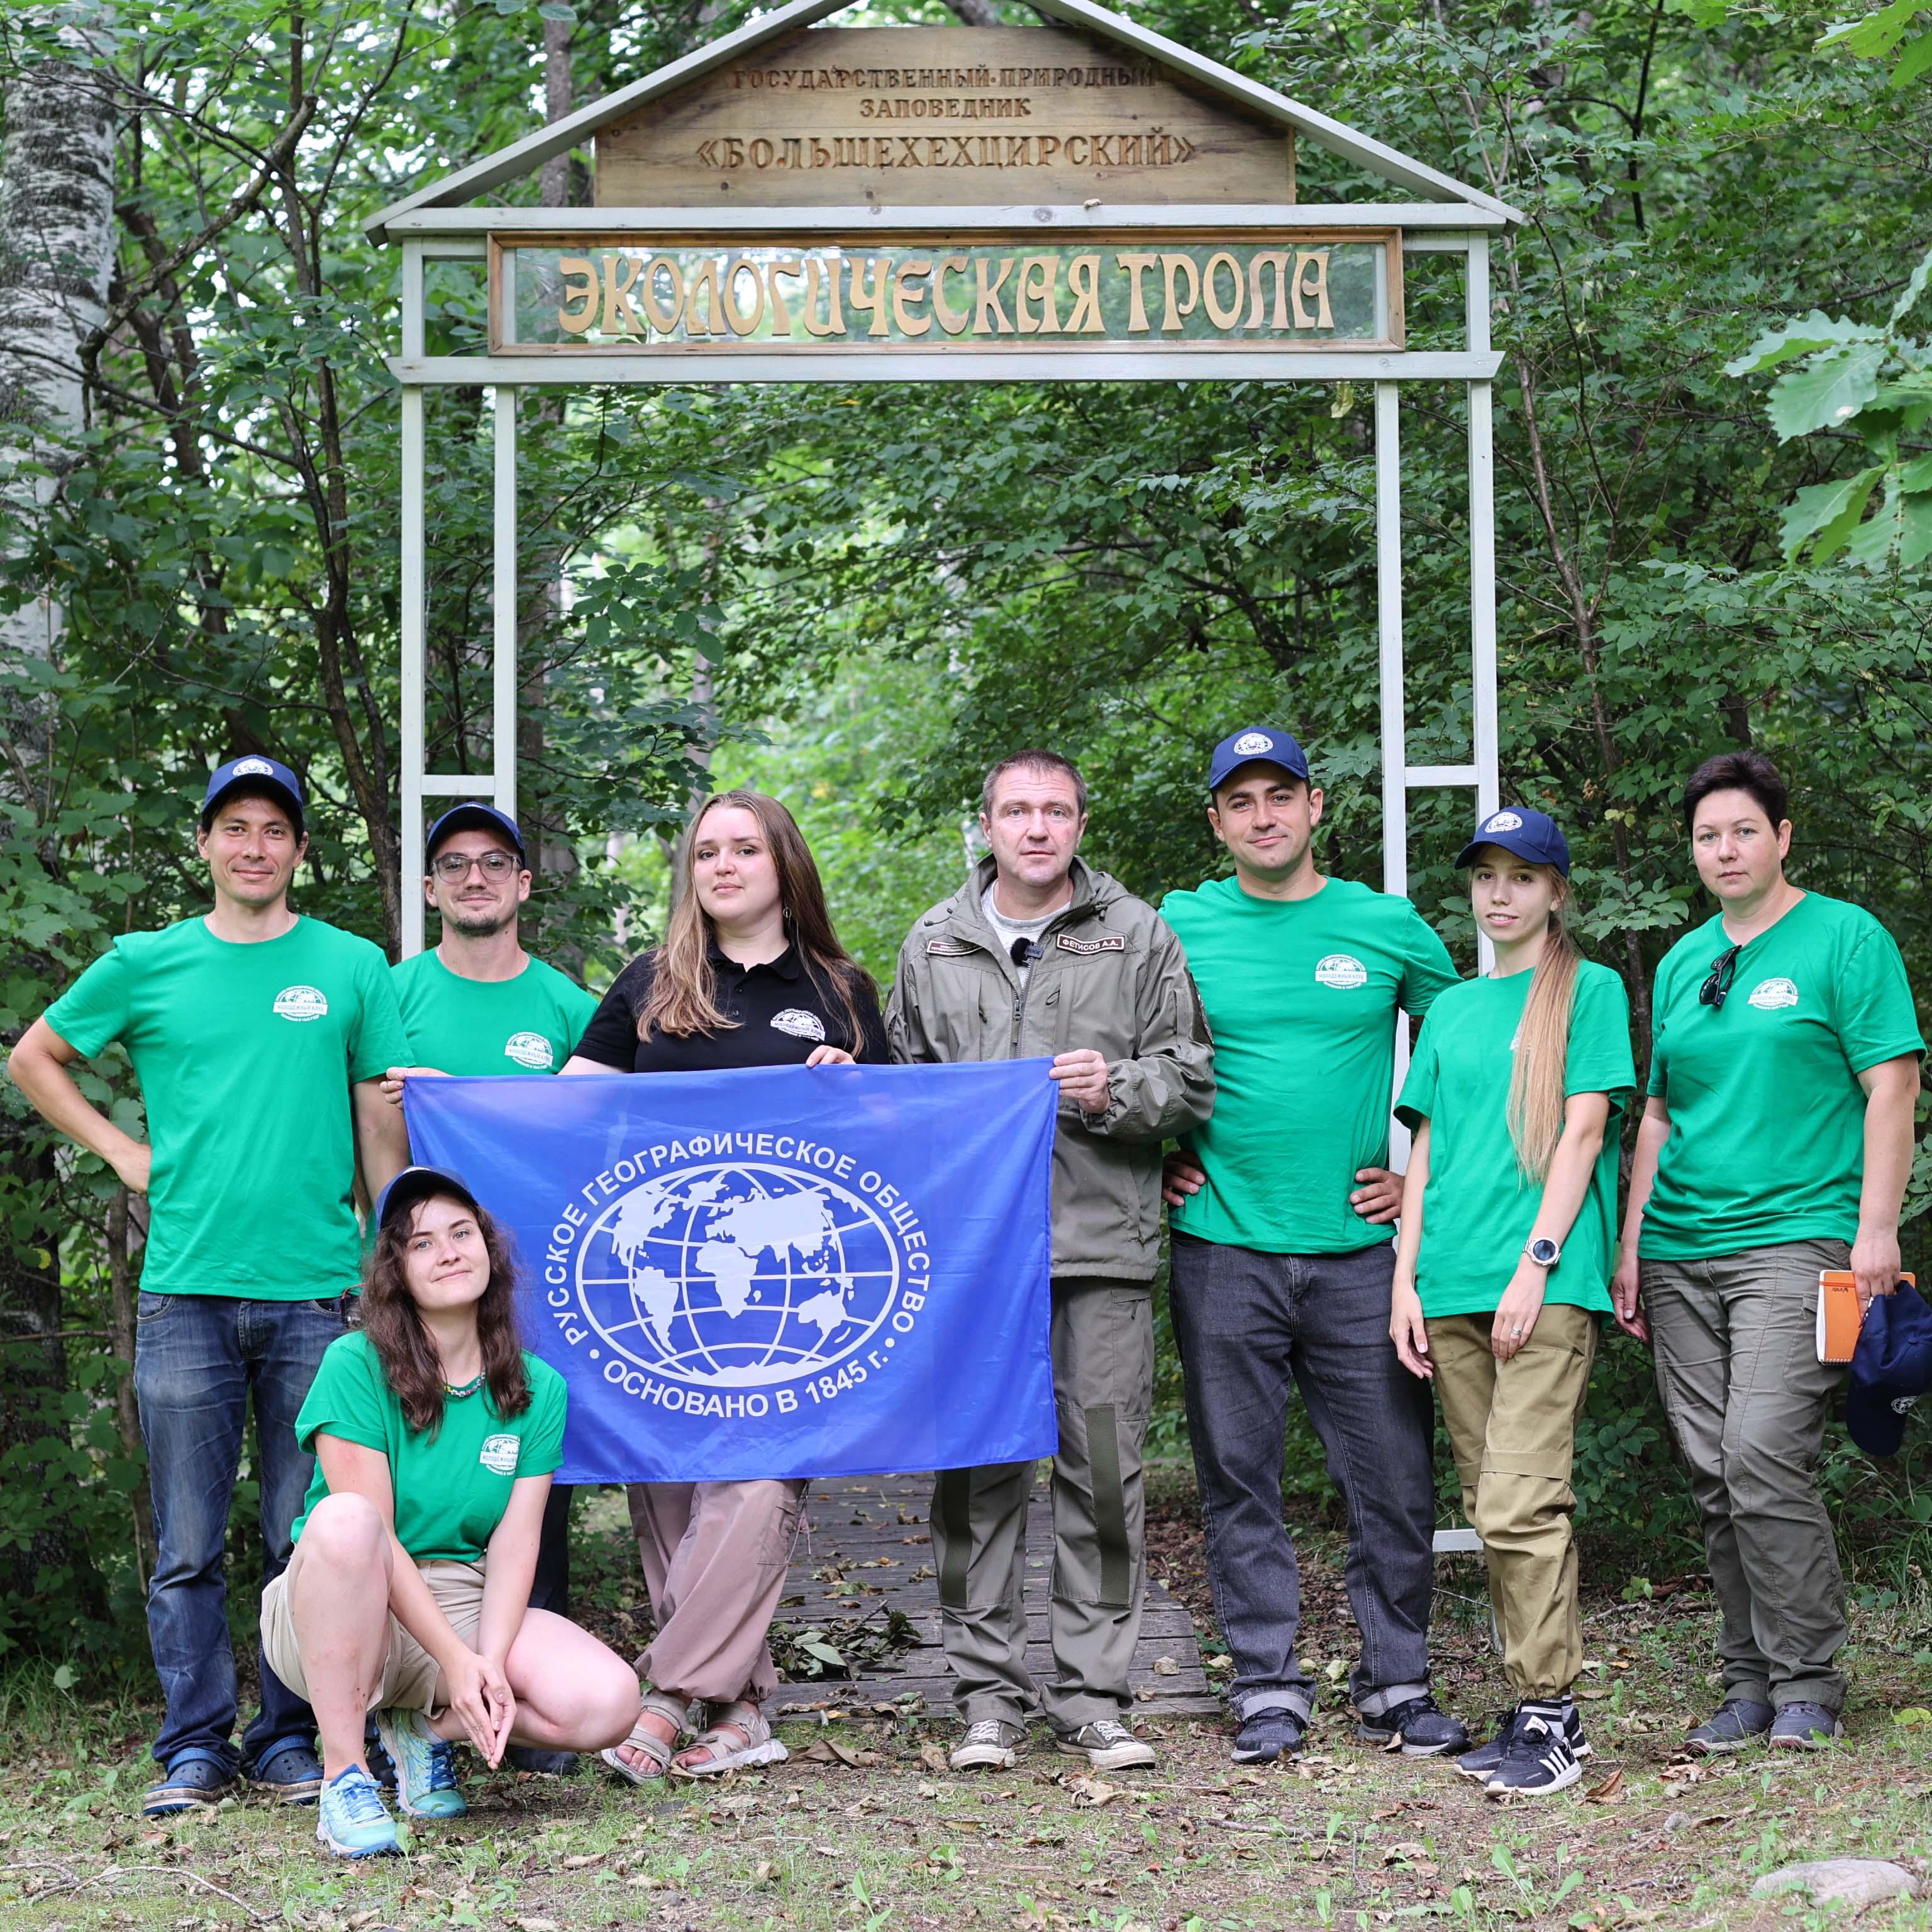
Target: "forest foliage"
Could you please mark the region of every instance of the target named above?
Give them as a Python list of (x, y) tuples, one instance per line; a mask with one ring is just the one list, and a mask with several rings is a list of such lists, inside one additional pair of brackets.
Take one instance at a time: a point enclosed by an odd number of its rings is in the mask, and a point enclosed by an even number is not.
[[(1689, 766), (1726, 745), (1763, 746), (1792, 779), (1800, 882), (1868, 904), (1898, 937), (1917, 986), (1932, 990), (1928, 741), (1932, 740), (1931, 89), (1892, 56), (1919, 10), (1900, 0), (1861, 40), (1816, 4), (1550, 0), (1140, 0), (1132, 16), (1527, 210), (1496, 252), (1497, 538), (1504, 796), (1550, 809), (1570, 833), (1590, 946), (1629, 983), (1643, 1060), (1648, 974), (1700, 906), (1676, 801)], [(532, 944), (601, 982), (658, 928), (667, 892), (663, 838), (706, 776), (770, 783), (807, 824), (845, 932), (880, 974), (910, 918), (959, 878), (984, 764), (1022, 742), (1072, 752), (1094, 789), (1089, 856), (1150, 898), (1219, 868), (1200, 806), (1205, 750), (1229, 728), (1266, 718), (1299, 732), (1329, 798), (1320, 856), (1339, 874), (1379, 878), (1372, 420), (1365, 388), (1208, 381), (1173, 385), (729, 387), (578, 392), (523, 400), (520, 798), (541, 844)], [(362, 232), (377, 207), (736, 26), (742, 1), (102, 0), (0, 16), (6, 76), (51, 60), (82, 65), (114, 102), (116, 257), (107, 317), (88, 352), (86, 428), (39, 461), (50, 500), (4, 530), (3, 595), (56, 598), (66, 624), (54, 656), (0, 662), (12, 763), (0, 797), (0, 1036), (10, 1041), (113, 936), (200, 909), (191, 809), (215, 759), (263, 751), (302, 772), (316, 803), (301, 908), (395, 945), (398, 932), (398, 456), (396, 257)], [(96, 1161), (57, 1154), (1, 1085), (0, 1641), (140, 1669), (140, 1452), (124, 1384), (142, 1217)], [(1471, 738), (1464, 402), (1458, 391), (1414, 388), (1401, 415), (1411, 757), (1460, 763)], [(432, 767), (488, 770), (491, 440), (483, 396), (446, 390), (429, 405)], [(1587, 1420), (1579, 1484), (1600, 1558), (1648, 1570), (1696, 1560), (1640, 1351), (1609, 1347)], [(1924, 1426), (1888, 1469), (1834, 1452), (1831, 1479), (1866, 1588), (1926, 1554)], [(1452, 856), (1467, 831), (1466, 793), (1413, 799), (1410, 891), (1468, 965), (1472, 932)], [(476, 278), (453, 264), (432, 279), (436, 338), (474, 343), (484, 323)], [(1460, 313), (1453, 263), (1417, 257), (1409, 284), (1416, 340)], [(1376, 196), (1376, 185), (1306, 154), (1304, 198)], [(130, 1069), (111, 1054), (91, 1074), (103, 1102), (139, 1120)], [(583, 156), (512, 196), (586, 200)], [(1164, 1370), (1160, 1442), (1181, 1446), (1177, 1389)], [(1308, 1509), (1322, 1481), (1303, 1443), (1294, 1466)], [(865, 18), (951, 20), (908, 4)]]

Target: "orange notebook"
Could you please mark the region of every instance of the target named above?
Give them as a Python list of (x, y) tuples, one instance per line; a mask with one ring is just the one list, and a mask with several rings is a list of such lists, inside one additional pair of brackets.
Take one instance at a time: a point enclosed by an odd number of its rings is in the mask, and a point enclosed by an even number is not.
[[(1822, 1364), (1846, 1364), (1852, 1360), (1863, 1322), (1852, 1272), (1846, 1270), (1824, 1270), (1820, 1273), (1820, 1294), (1816, 1316), (1816, 1339), (1817, 1359)], [(1902, 1274), (1900, 1280), (1916, 1287), (1916, 1275)]]

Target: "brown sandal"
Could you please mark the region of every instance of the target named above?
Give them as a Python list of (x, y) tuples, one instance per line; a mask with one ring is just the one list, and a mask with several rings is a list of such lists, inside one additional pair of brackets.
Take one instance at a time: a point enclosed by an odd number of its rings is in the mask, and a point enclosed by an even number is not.
[(692, 1778), (713, 1778), (739, 1768), (787, 1761), (788, 1754), (784, 1745), (775, 1737), (758, 1703), (746, 1700), (706, 1706), (707, 1728), (686, 1748), (708, 1750), (713, 1754), (701, 1764), (688, 1766), (673, 1760), (668, 1767), (669, 1775)]
[[(640, 1718), (628, 1738), (620, 1744), (602, 1750), (598, 1754), (601, 1761), (621, 1778), (636, 1786), (664, 1778), (682, 1741), (689, 1727), (689, 1705), (655, 1689), (643, 1694)], [(644, 1726), (644, 1714), (656, 1715), (673, 1723), (676, 1726), (673, 1737), (668, 1741)], [(634, 1750), (648, 1762), (649, 1769), (629, 1762), (620, 1754), (627, 1750)]]

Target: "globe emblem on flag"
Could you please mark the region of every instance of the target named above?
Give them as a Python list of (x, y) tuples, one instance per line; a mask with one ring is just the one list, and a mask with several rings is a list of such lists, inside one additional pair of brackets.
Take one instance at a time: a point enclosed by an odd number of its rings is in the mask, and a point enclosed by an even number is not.
[(666, 1378), (712, 1388), (772, 1387), (833, 1366), (864, 1345), (893, 1312), (900, 1286), (899, 1249), (880, 1210), (854, 1190), (806, 1168), (751, 1162), (689, 1166), (647, 1181), (618, 1196), (586, 1227), (575, 1265), (578, 1303), (602, 1338), (616, 1353)]

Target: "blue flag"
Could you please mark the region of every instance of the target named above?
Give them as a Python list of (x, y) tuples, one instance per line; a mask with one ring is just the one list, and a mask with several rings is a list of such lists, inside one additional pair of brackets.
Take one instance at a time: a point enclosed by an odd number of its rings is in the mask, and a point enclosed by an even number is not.
[(570, 1396), (560, 1483), (790, 1478), (968, 1467), (1051, 1455), (1058, 1444), (1049, 1355), (1049, 1196), (1057, 1099), (1043, 1060), (945, 1066), (755, 1068), (698, 1075), (428, 1078), (407, 1082), (405, 1107), (414, 1159), (454, 1170), (515, 1238), (524, 1279), (521, 1312), (527, 1344), (566, 1377)]

